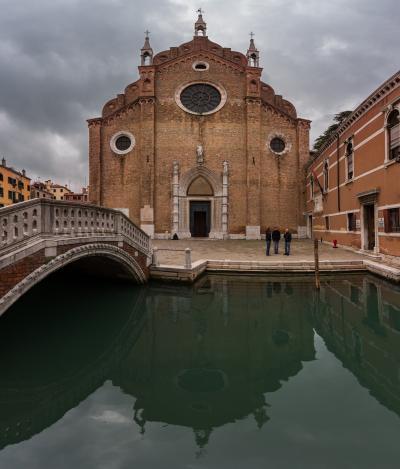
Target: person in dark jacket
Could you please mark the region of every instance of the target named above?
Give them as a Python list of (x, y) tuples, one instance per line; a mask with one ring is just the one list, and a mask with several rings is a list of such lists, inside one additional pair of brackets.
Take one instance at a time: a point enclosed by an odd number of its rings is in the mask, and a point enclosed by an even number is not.
[(270, 229), (270, 227), (268, 227), (266, 231), (266, 255), (269, 256), (270, 254), (270, 249), (272, 238), (272, 233)]
[(272, 233), (272, 240), (274, 243), (274, 253), (277, 254), (278, 254), (279, 247), (279, 243), (281, 236), (279, 229), (275, 228)]
[(290, 246), (292, 238), (292, 236), (288, 228), (287, 227), (284, 234), (285, 246), (285, 252), (284, 254), (288, 256), (290, 255)]

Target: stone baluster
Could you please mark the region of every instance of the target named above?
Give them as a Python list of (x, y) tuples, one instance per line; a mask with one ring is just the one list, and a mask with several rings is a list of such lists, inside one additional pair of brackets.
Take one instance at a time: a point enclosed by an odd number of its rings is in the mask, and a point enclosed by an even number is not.
[(157, 247), (156, 246), (153, 250), (153, 260), (152, 258), (153, 264), (156, 268), (157, 267), (159, 266), (158, 251)]
[(192, 267), (191, 253), (191, 249), (190, 248), (186, 248), (185, 251), (185, 268), (187, 269), (191, 269)]

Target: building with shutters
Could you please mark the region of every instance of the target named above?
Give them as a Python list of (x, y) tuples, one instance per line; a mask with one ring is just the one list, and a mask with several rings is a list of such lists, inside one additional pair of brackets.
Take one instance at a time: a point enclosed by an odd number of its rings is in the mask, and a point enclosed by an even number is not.
[(154, 54), (147, 33), (142, 50), (138, 80), (128, 85), (123, 92), (104, 105), (101, 117), (89, 119), (89, 178), (91, 202), (122, 210), (147, 233), (157, 238), (172, 238), (175, 234), (180, 238), (194, 237), (259, 239), (267, 227), (289, 228), (300, 236), (305, 234), (304, 166), (309, 158), (309, 121), (298, 117), (295, 107), (263, 81), (259, 52), (252, 37), (246, 54), (213, 43), (207, 36), (207, 26), (200, 11), (194, 27), (194, 37), (188, 42)]
[(25, 169), (20, 172), (7, 165), (5, 158), (2, 158), (0, 166), (0, 208), (16, 203), (29, 200), (30, 196), (30, 178), (26, 176)]
[(383, 83), (355, 109), (352, 113), (339, 127), (333, 136), (314, 157), (307, 166), (307, 209), (308, 233), (331, 243), (335, 238), (339, 244), (370, 252), (400, 256), (400, 70)]

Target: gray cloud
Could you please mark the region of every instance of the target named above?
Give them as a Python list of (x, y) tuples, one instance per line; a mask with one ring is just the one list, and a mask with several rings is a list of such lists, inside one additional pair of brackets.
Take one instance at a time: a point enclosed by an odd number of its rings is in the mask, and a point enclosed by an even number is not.
[[(33, 3), (28, 0), (0, 0), (0, 154), (17, 168), (26, 168), (31, 176), (51, 177), (60, 182), (74, 182), (76, 188), (85, 182), (87, 171), (87, 131), (85, 119), (100, 115), (103, 103), (123, 90), (127, 84), (136, 80), (139, 51), (143, 42), (143, 31), (148, 27), (152, 32), (152, 45), (156, 52), (191, 39), (197, 3), (191, 0), (148, 0), (144, 2), (120, 0), (38, 0)], [(353, 108), (382, 82), (398, 69), (398, 0), (334, 0), (327, 2), (316, 0), (240, 0), (233, 3), (225, 0), (209, 0), (203, 2), (209, 37), (224, 46), (245, 52), (248, 44), (248, 32), (256, 32), (256, 43), (261, 53), (264, 80), (296, 105), (299, 115), (313, 120), (312, 139), (328, 125), (335, 112)]]

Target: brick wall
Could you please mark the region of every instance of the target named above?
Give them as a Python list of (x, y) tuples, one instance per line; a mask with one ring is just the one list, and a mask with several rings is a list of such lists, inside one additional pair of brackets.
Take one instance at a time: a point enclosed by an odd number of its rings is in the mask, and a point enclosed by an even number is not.
[[(225, 159), (229, 164), (229, 234), (244, 233), (246, 225), (261, 225), (263, 231), (269, 224), (296, 230), (299, 224), (304, 225), (303, 166), (309, 155), (309, 122), (296, 118), (296, 112), (291, 104), (274, 94), (272, 88), (260, 82), (261, 69), (246, 67), (246, 58), (241, 53), (220, 51), (221, 47), (203, 38), (198, 38), (184, 46), (192, 53), (177, 50), (175, 59), (166, 61), (156, 60), (157, 64), (149, 67), (139, 67), (140, 79), (127, 87), (124, 94), (105, 104), (102, 119), (90, 120), (89, 156), (91, 197), (93, 201), (115, 208), (128, 208), (130, 218), (136, 223), (140, 224), (140, 208), (149, 205), (154, 208), (155, 232), (160, 233), (171, 230), (172, 182), (173, 161), (178, 161), (181, 175), (196, 166), (196, 146), (201, 143), (204, 149), (204, 164), (218, 175), (222, 175), (222, 165)], [(175, 91), (184, 84), (197, 81), (214, 83), (223, 87), (227, 94), (227, 101), (220, 111), (206, 116), (193, 115), (182, 110), (175, 102)], [(136, 136), (136, 147), (126, 156), (115, 155), (110, 148), (110, 139), (117, 131), (128, 130)], [(274, 156), (267, 146), (272, 134), (283, 134), (292, 150), (281, 157)], [(191, 66), (197, 60), (208, 62), (209, 70), (199, 72)]]

